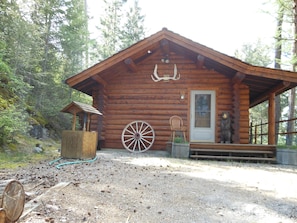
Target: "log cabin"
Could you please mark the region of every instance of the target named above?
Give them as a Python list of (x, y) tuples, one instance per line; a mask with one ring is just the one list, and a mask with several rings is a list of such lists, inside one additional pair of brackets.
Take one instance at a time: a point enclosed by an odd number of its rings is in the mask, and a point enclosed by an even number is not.
[[(171, 131), (169, 123), (170, 117), (174, 115), (180, 116), (186, 129), (186, 137), (190, 145), (193, 157), (198, 157), (198, 152), (208, 150), (225, 152), (248, 151), (264, 151), (269, 150), (273, 159), (275, 148), (275, 96), (297, 86), (297, 74), (290, 71), (254, 66), (214, 50), (164, 28), (162, 30), (146, 38), (81, 72), (67, 79), (66, 83), (71, 87), (93, 97), (93, 106), (104, 114), (92, 121), (91, 129), (98, 132), (99, 139), (103, 148), (124, 148), (123, 138), (124, 130), (137, 121), (141, 122), (141, 127), (133, 127), (146, 129), (146, 125), (153, 129), (154, 142), (149, 149), (156, 150), (165, 150), (168, 143), (171, 139)], [(268, 148), (249, 144), (249, 109), (267, 100), (269, 101), (269, 107)], [(223, 145), (220, 138), (221, 128), (221, 115), (225, 112), (229, 112), (232, 122), (232, 143)]]

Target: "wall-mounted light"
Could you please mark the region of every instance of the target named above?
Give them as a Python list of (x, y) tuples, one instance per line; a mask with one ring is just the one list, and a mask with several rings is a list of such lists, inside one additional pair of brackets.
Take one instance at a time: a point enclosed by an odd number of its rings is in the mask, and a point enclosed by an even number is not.
[(180, 99), (183, 100), (185, 99), (185, 93), (186, 92), (182, 91), (180, 93)]
[(160, 60), (164, 63), (169, 63), (170, 61), (169, 57), (170, 56), (166, 55)]

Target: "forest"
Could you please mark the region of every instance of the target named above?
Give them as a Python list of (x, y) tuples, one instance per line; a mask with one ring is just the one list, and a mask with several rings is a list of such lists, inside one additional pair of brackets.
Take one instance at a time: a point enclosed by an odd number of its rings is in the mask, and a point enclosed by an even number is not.
[[(97, 25), (99, 36), (95, 38), (91, 37), (89, 27), (90, 16), (88, 15), (87, 4), (85, 0), (9, 0), (0, 2), (0, 152), (7, 145), (14, 143), (18, 135), (28, 136), (34, 126), (41, 126), (47, 129), (51, 138), (59, 139), (62, 129), (70, 129), (70, 117), (59, 111), (72, 101), (90, 102), (91, 98), (70, 88), (63, 82), (69, 77), (105, 59), (122, 49), (126, 48), (142, 39), (146, 36), (144, 24), (145, 17), (136, 0), (127, 9), (127, 0), (104, 0), (104, 13), (100, 18)], [(246, 44), (235, 52), (235, 57), (253, 65), (268, 66), (280, 69), (284, 67), (296, 71), (297, 60), (296, 56), (297, 50), (297, 23), (296, 0), (272, 0), (268, 2), (275, 11), (269, 12), (277, 21), (275, 29), (275, 46), (266, 45), (259, 38), (259, 42)], [(276, 110), (277, 120), (295, 118), (295, 88), (283, 95), (278, 96)], [(263, 118), (267, 117), (267, 102), (251, 109), (251, 121), (256, 122)], [(288, 135), (285, 139), (280, 139), (281, 144), (296, 144), (296, 139)], [(284, 128), (288, 131), (294, 131), (295, 125), (292, 123), (286, 127), (278, 126), (278, 128)]]
[[(34, 126), (41, 126), (47, 129), (50, 137), (59, 139), (62, 129), (70, 129), (70, 117), (59, 111), (72, 101), (91, 102), (89, 97), (70, 88), (63, 82), (69, 77), (104, 59), (122, 49), (127, 47), (143, 38), (145, 34), (143, 24), (144, 16), (140, 12), (137, 1), (127, 10), (122, 10), (126, 1), (104, 1), (106, 15), (102, 16), (98, 22), (98, 29), (101, 36), (97, 39), (91, 39), (88, 27), (89, 16), (87, 11), (86, 0), (13, 0), (0, 2), (0, 114), (0, 145), (2, 149), (4, 145), (13, 143), (17, 135), (27, 135)], [(126, 19), (122, 21), (123, 14)]]

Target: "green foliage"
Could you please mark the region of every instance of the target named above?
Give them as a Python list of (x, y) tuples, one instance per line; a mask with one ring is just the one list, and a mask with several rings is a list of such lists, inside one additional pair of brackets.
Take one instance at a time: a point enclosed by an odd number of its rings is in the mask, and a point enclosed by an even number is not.
[(91, 98), (84, 94), (69, 88), (64, 82), (68, 77), (78, 73), (89, 65), (89, 53), (91, 44), (100, 51), (95, 60), (105, 58), (134, 42), (139, 40), (142, 36), (143, 29), (141, 24), (137, 23), (138, 18), (142, 22), (142, 16), (140, 16), (140, 8), (135, 4), (127, 14), (127, 20), (123, 20), (125, 14), (122, 6), (127, 1), (105, 1), (107, 12), (101, 19), (102, 42), (98, 45), (95, 40), (91, 40), (89, 36), (87, 11), (84, 0), (34, 0), (30, 1), (24, 0), (17, 1), (1, 1), (0, 6), (0, 145), (13, 142), (16, 134), (26, 134), (31, 124), (38, 124), (49, 128), (51, 132), (59, 133), (63, 129), (68, 129), (71, 125), (69, 118), (59, 111), (72, 101), (90, 102)]
[(27, 113), (21, 108), (20, 107), (16, 108), (16, 107), (12, 105), (5, 109), (0, 111), (0, 146), (13, 142), (14, 138), (15, 135), (20, 134), (25, 134), (29, 131), (28, 117)]
[(174, 138), (174, 143), (187, 143), (187, 141), (185, 141), (183, 137), (178, 136)]
[(134, 6), (130, 8), (128, 12), (126, 12), (126, 15), (127, 21), (126, 21), (122, 30), (120, 38), (122, 42), (121, 47), (123, 49), (124, 49), (139, 41), (143, 38), (145, 33), (143, 24), (144, 22), (144, 17), (141, 13), (141, 9), (138, 5), (138, 1), (136, 0), (134, 2)]
[(100, 18), (100, 31), (102, 36), (99, 51), (100, 60), (105, 59), (114, 54), (119, 50), (120, 50), (120, 33), (121, 27), (120, 29), (121, 20), (123, 17), (122, 13), (123, 1), (119, 0), (107, 1), (109, 0), (104, 0), (105, 6), (105, 10), (106, 14)]
[[(58, 149), (60, 145), (60, 142), (56, 142), (52, 140), (39, 142), (41, 141), (34, 139), (26, 137), (22, 137), (16, 136), (16, 143), (11, 144), (4, 149), (0, 150), (0, 169), (13, 169), (22, 167), (34, 163), (38, 162), (42, 160), (52, 160), (59, 156)], [(36, 144), (41, 144), (44, 152), (39, 154), (33, 152), (33, 148), (34, 148)]]
[(273, 50), (270, 45), (267, 45), (263, 43), (259, 38), (256, 43), (250, 44), (244, 44), (240, 50), (236, 50), (235, 55), (235, 57), (247, 63), (258, 66), (267, 67), (273, 63), (272, 59), (271, 54), (272, 56), (272, 50)]
[(124, 3), (127, 1), (117, 0), (104, 0), (105, 6), (105, 10), (106, 14), (100, 18), (100, 25), (98, 28), (101, 34), (101, 42), (97, 43), (99, 60), (105, 59), (114, 54), (120, 50), (128, 47), (139, 40), (144, 37), (144, 26), (143, 28), (144, 17), (141, 13), (141, 9), (138, 5), (138, 1), (134, 0), (134, 6), (129, 8), (125, 15)]

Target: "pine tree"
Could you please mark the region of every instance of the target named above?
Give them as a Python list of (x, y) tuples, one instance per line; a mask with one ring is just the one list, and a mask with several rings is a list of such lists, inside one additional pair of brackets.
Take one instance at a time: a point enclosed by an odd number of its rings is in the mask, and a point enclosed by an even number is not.
[(99, 44), (99, 50), (98, 48), (100, 58), (98, 59), (101, 60), (106, 59), (120, 50), (120, 44), (121, 26), (121, 22), (123, 17), (122, 14), (123, 1), (121, 0), (104, 0), (105, 6), (106, 4), (105, 11), (105, 16), (101, 17), (100, 22), (100, 27), (99, 27), (101, 34), (101, 40)]
[(143, 38), (144, 38), (145, 33), (143, 24), (144, 22), (144, 15), (141, 15), (141, 9), (138, 5), (138, 1), (136, 0), (134, 2), (134, 4), (132, 8), (131, 6), (128, 12), (126, 12), (126, 16), (127, 20), (124, 25), (123, 30), (121, 33), (121, 40), (122, 44), (121, 45), (121, 49), (124, 49), (139, 41)]

